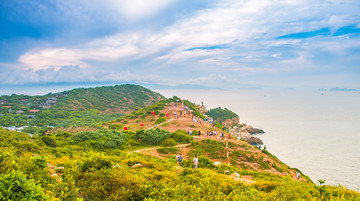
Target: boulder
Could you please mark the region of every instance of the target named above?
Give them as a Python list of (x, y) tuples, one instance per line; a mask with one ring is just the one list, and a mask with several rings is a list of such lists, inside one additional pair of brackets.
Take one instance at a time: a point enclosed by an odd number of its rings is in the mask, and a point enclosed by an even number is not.
[(47, 163), (47, 166), (50, 168), (54, 169), (56, 167), (53, 166), (49, 163)]
[(235, 179), (236, 178), (240, 178), (240, 174), (236, 172), (235, 172), (230, 176)]
[(213, 163), (216, 167), (217, 166), (221, 164), (223, 163), (220, 162), (215, 162)]
[(64, 173), (64, 167), (55, 167), (55, 172), (58, 173)]
[(262, 145), (263, 143), (261, 139), (256, 137), (251, 136), (247, 138), (244, 140), (250, 144), (257, 144)]
[(250, 133), (251, 134), (259, 134), (266, 133), (261, 129), (251, 127), (253, 126), (248, 126), (247, 128), (246, 126), (246, 131)]
[(136, 163), (138, 164), (134, 164), (131, 168), (139, 168), (143, 166), (141, 163)]
[(230, 174), (230, 171), (229, 170), (225, 170), (224, 173), (225, 174)]

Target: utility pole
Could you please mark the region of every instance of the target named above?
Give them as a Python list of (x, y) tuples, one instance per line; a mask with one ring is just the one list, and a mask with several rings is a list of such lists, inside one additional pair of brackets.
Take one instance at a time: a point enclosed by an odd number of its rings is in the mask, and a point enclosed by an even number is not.
[(226, 145), (227, 159), (228, 165), (230, 166), (229, 156), (228, 147), (228, 141), (227, 141), (225, 136)]

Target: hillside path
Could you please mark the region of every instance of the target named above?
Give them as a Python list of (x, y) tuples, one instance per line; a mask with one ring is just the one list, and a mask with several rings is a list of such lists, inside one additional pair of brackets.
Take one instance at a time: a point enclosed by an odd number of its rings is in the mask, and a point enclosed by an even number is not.
[(172, 119), (170, 119), (166, 121), (161, 123), (148, 128), (145, 129), (148, 130), (149, 130), (156, 127), (160, 126), (164, 124), (172, 121), (176, 119), (174, 118)]
[[(132, 151), (128, 151), (130, 152), (128, 153), (133, 152), (139, 153), (147, 151), (155, 150), (161, 147), (158, 147), (160, 146), (156, 147), (148, 148), (144, 149), (140, 149)], [(180, 144), (173, 147), (185, 147), (189, 145), (190, 145), (190, 143), (188, 144)]]

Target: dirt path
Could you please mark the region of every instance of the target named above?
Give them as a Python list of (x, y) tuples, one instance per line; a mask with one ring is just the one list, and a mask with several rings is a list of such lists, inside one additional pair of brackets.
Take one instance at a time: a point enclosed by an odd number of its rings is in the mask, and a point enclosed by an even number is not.
[(170, 119), (166, 121), (161, 123), (145, 129), (147, 130), (152, 129), (156, 127), (158, 127), (164, 124), (172, 121), (176, 119)]
[[(133, 152), (140, 153), (153, 150), (156, 150), (161, 147), (151, 147), (153, 148), (140, 149), (132, 151), (128, 151), (131, 152)], [(191, 144), (180, 144), (173, 147), (185, 147)]]

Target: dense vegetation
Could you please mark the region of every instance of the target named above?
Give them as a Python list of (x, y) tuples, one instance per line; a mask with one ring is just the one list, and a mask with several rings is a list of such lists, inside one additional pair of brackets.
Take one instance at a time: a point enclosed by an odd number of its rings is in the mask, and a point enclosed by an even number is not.
[[(124, 151), (128, 148), (129, 141), (133, 140), (144, 145), (148, 142), (136, 139), (145, 133), (137, 134), (129, 132), (125, 133), (111, 130), (106, 130), (89, 133), (90, 138), (81, 133), (69, 136), (68, 133), (59, 132), (53, 135), (47, 135), (51, 140), (42, 141), (45, 136), (30, 136), (22, 133), (0, 129), (0, 200), (60, 200), (360, 200), (360, 194), (341, 187), (324, 186), (316, 186), (312, 183), (300, 182), (288, 176), (283, 176), (270, 173), (239, 169), (233, 166), (222, 165), (214, 166), (212, 161), (205, 156), (208, 150), (198, 147), (203, 153), (197, 152), (199, 155), (199, 169), (192, 169), (191, 158), (182, 162), (178, 168), (174, 156), (164, 159)], [(224, 174), (225, 169), (232, 173), (237, 172), (241, 175), (248, 175), (252, 176), (254, 183), (244, 183)], [(170, 134), (160, 130), (152, 130), (153, 133), (159, 132), (164, 134), (167, 138), (182, 139), (183, 130)], [(119, 139), (119, 146), (98, 146), (107, 142), (107, 138)]]
[(215, 120), (215, 121), (220, 123), (221, 125), (225, 120), (234, 118), (239, 116), (235, 113), (227, 109), (228, 108), (223, 109), (220, 107), (217, 108), (211, 109), (205, 114), (207, 115)]
[(0, 126), (30, 126), (34, 125), (39, 126), (57, 126), (57, 127), (97, 125), (120, 117), (137, 109), (151, 105), (165, 98), (161, 95), (143, 87), (135, 85), (117, 85), (115, 86), (100, 87), (83, 89), (76, 89), (53, 94), (49, 94), (42, 96), (36, 96), (18, 95), (14, 94), (10, 96), (1, 96), (0, 99), (2, 106), (0, 109)]

